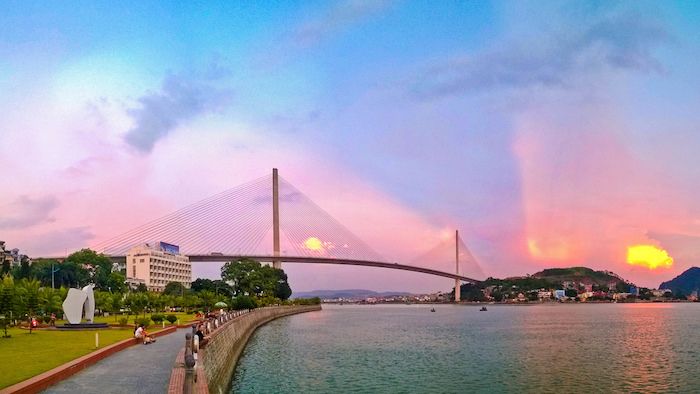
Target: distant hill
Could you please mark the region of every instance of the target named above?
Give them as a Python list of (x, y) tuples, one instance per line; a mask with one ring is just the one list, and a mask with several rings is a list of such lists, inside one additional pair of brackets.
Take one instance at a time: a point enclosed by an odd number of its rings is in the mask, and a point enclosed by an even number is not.
[(537, 278), (545, 279), (552, 282), (556, 282), (571, 281), (601, 285), (607, 285), (612, 282), (616, 283), (625, 281), (623, 279), (611, 272), (607, 271), (596, 271), (586, 267), (572, 267), (570, 268), (555, 268), (543, 270), (532, 275)]
[(700, 268), (696, 267), (692, 267), (670, 281), (660, 283), (659, 289), (668, 289), (675, 293), (676, 293), (680, 290), (684, 294), (688, 295), (699, 288), (700, 288)]
[(411, 295), (411, 293), (405, 292), (377, 292), (369, 290), (359, 289), (349, 289), (347, 290), (317, 290), (309, 292), (294, 292), (291, 298), (309, 298), (318, 297), (323, 299), (347, 298), (352, 299), (360, 299), (380, 297), (403, 296)]

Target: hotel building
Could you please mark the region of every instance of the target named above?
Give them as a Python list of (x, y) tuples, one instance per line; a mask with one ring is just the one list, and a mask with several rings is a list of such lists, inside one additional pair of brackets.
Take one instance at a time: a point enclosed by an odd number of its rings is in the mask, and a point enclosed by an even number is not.
[(126, 255), (126, 259), (127, 279), (134, 279), (143, 280), (149, 291), (158, 292), (162, 292), (169, 282), (178, 282), (183, 284), (186, 288), (190, 288), (192, 280), (192, 273), (191, 264), (188, 257), (180, 254), (178, 246), (173, 245), (162, 242), (158, 242), (153, 246), (146, 244), (132, 248)]

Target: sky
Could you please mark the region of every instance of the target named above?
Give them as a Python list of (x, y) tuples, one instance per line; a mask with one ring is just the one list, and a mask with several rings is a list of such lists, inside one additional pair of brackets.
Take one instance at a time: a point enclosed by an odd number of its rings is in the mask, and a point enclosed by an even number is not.
[[(505, 277), (531, 275), (545, 268), (580, 266), (611, 271), (641, 286), (655, 287), (697, 264), (700, 253), (700, 53), (700, 4), (693, 2), (559, 1), (324, 1), (92, 2), (84, 1), (31, 3), (10, 0), (0, 3), (0, 180), (0, 239), (32, 257), (61, 256), (98, 243), (215, 194), (271, 173), (272, 168), (378, 253), (390, 261), (409, 262), (458, 231), (486, 276)], [(381, 291), (448, 292), (454, 284), (449, 279), (376, 268), (286, 264), (293, 290), (362, 288)], [(196, 264), (195, 277), (218, 278), (220, 266)]]

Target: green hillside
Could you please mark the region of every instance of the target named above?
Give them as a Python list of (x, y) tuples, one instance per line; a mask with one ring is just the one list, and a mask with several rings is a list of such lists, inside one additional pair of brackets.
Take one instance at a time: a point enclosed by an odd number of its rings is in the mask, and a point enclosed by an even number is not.
[(625, 281), (610, 271), (596, 271), (586, 267), (572, 267), (570, 268), (556, 268), (546, 269), (533, 275), (535, 277), (545, 279), (554, 282), (572, 281), (602, 285), (606, 285), (612, 282), (616, 283)]
[(675, 294), (680, 292), (685, 295), (689, 295), (700, 288), (700, 268), (696, 267), (692, 267), (672, 280), (659, 284), (659, 289), (669, 289)]

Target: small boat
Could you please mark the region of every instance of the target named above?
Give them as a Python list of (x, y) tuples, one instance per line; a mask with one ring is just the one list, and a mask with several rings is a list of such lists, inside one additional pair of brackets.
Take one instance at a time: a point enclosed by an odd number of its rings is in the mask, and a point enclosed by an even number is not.
[(435, 312), (437, 311), (433, 308), (432, 307), (431, 312)]
[(481, 306), (483, 307), (479, 310), (482, 311), (487, 311), (487, 308), (485, 306)]

